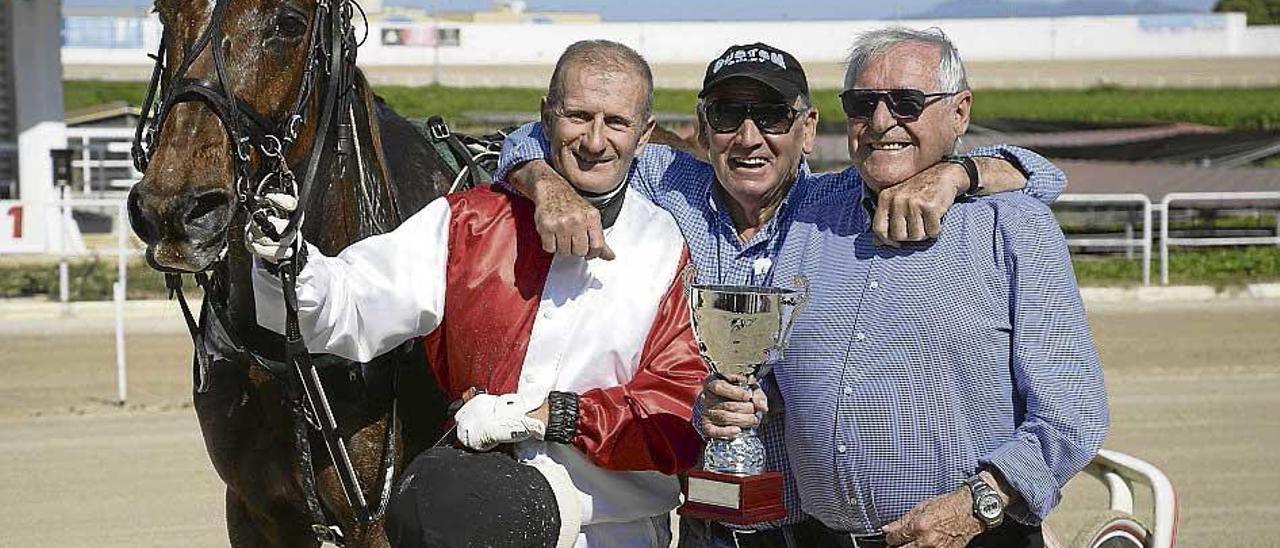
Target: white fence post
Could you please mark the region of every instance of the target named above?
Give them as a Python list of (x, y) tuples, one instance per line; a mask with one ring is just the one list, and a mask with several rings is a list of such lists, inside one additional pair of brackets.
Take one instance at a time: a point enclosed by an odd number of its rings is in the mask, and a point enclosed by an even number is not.
[(127, 262), (128, 258), (127, 219), (127, 201), (121, 201), (117, 210), (116, 228), (117, 240), (118, 280), (114, 286), (115, 314), (115, 331), (118, 403), (123, 406), (127, 400), (126, 350), (124, 324), (124, 306), (127, 295)]
[(1161, 274), (1161, 285), (1169, 285), (1168, 261), (1169, 221), (1168, 195), (1159, 205), (1161, 216), (1160, 228), (1161, 226), (1160, 239), (1161, 243), (1160, 250)]
[[(1134, 204), (1141, 205), (1143, 210), (1142, 265), (1143, 285), (1150, 285), (1150, 269), (1152, 242), (1151, 222), (1153, 205), (1148, 197), (1142, 194), (1128, 193), (1119, 193), (1115, 194), (1064, 194), (1060, 196), (1056, 203), (1060, 204), (1073, 203), (1100, 204)], [(1068, 245), (1103, 247), (1124, 247), (1127, 253), (1131, 252), (1133, 240), (1131, 231), (1126, 231), (1125, 238), (1068, 238)]]
[(67, 204), (67, 186), (62, 184), (59, 188), (59, 200), (55, 210), (58, 219), (57, 227), (59, 262), (59, 300), (63, 307), (63, 315), (70, 314), (69, 301), (69, 292), (68, 237), (67, 231), (69, 219), (71, 218)]
[(1152, 248), (1152, 235), (1153, 205), (1148, 198), (1144, 204), (1143, 221), (1143, 286), (1150, 286), (1150, 268)]

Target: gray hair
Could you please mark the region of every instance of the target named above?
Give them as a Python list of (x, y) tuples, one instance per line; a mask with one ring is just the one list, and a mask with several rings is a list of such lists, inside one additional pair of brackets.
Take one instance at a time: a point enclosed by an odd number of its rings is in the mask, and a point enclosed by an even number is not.
[(623, 44), (606, 40), (584, 40), (573, 43), (562, 53), (555, 66), (548, 89), (547, 97), (548, 103), (555, 107), (562, 106), (565, 73), (569, 67), (578, 64), (608, 69), (622, 69), (640, 77), (646, 86), (645, 99), (641, 115), (647, 119), (652, 110), (654, 91), (652, 71), (646, 60), (634, 50)]
[(956, 48), (942, 30), (936, 27), (919, 30), (902, 27), (886, 27), (861, 33), (855, 39), (847, 60), (844, 82), (844, 89), (852, 88), (863, 71), (873, 60), (899, 44), (914, 42), (935, 46), (940, 52), (940, 61), (936, 72), (938, 89), (929, 91), (953, 93), (970, 90), (964, 65)]

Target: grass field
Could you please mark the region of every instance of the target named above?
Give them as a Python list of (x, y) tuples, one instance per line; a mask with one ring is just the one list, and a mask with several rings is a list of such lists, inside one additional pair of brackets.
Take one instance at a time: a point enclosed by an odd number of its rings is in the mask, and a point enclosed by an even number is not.
[[(1154, 90), (1105, 87), (1086, 90), (979, 90), (976, 94), (974, 119), (1009, 119), (1064, 120), (1099, 122), (1191, 122), (1242, 130), (1280, 130), (1280, 88), (1224, 89), (1166, 89)], [(544, 90), (533, 88), (473, 88), (377, 86), (375, 90), (403, 115), (413, 118), (441, 115), (458, 126), (471, 124), (464, 114), (471, 112), (535, 112)], [(69, 111), (113, 101), (139, 104), (145, 93), (145, 84), (140, 82), (66, 81), (64, 85), (64, 107)], [(696, 101), (696, 91), (659, 89), (655, 93), (655, 111), (691, 114)], [(840, 110), (836, 89), (813, 90), (813, 96), (820, 110), (831, 120), (838, 120)]]

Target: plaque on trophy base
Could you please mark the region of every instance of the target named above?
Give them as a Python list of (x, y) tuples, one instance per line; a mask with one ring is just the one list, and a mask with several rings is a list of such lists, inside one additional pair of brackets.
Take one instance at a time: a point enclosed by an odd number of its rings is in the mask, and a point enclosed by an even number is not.
[(693, 469), (688, 472), (685, 490), (685, 502), (677, 512), (682, 516), (705, 519), (740, 525), (746, 525), (785, 518), (788, 513), (782, 501), (782, 477), (780, 472), (772, 471), (749, 475), (727, 474), (700, 469)]

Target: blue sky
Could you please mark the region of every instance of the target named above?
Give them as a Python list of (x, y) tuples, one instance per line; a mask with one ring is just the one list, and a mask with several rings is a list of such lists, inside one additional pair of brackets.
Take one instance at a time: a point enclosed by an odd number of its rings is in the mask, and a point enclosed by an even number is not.
[[(885, 0), (863, 1), (841, 0), (647, 0), (639, 2), (622, 0), (607, 1), (594, 0), (526, 0), (530, 10), (555, 11), (589, 11), (601, 13), (608, 20), (679, 20), (756, 19), (767, 20), (790, 19), (878, 19), (919, 13), (940, 4), (943, 0)], [(448, 10), (484, 9), (490, 5), (490, 0), (383, 0), (388, 5), (411, 5), (429, 8), (435, 6)], [(149, 6), (152, 0), (62, 0), (66, 6)], [(1159, 0), (1163, 4), (1191, 10), (1209, 11), (1215, 0)], [(1061, 1), (1033, 0), (1010, 0), (1014, 3), (1032, 4), (1061, 3)], [(1118, 4), (1130, 4), (1128, 0), (1114, 0)]]

